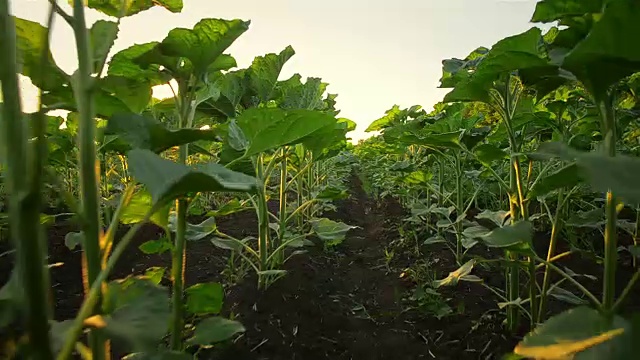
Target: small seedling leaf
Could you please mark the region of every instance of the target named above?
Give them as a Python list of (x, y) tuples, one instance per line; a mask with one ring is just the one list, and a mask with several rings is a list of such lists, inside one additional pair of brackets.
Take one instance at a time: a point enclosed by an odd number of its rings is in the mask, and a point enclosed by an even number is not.
[(224, 289), (220, 283), (200, 283), (190, 287), (185, 290), (187, 298), (186, 304), (187, 310), (190, 314), (197, 315), (208, 315), (217, 314), (222, 310), (224, 295)]
[(219, 317), (210, 317), (197, 324), (192, 338), (187, 341), (189, 345), (198, 345), (205, 346), (225, 341), (230, 339), (237, 334), (245, 331), (244, 326), (239, 322)]

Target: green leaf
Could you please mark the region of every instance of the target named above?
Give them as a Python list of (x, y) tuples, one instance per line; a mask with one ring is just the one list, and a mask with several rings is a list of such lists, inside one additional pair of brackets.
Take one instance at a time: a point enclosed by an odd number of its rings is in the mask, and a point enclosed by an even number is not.
[(214, 237), (210, 240), (213, 245), (221, 249), (235, 251), (239, 252), (243, 250), (244, 246), (242, 245), (249, 240), (252, 240), (256, 239), (252, 237), (248, 237), (242, 240), (238, 241), (233, 239)]
[(321, 112), (308, 110), (293, 110), (287, 111), (276, 108), (250, 108), (245, 111), (237, 118), (237, 122), (249, 143), (249, 147), (243, 156), (251, 156), (264, 151), (280, 147), (286, 145), (292, 145), (298, 143), (305, 137), (327, 126), (336, 124), (336, 119), (332, 116)]
[(440, 243), (444, 243), (447, 241), (443, 237), (439, 235), (435, 235), (425, 240), (423, 244), (426, 245), (430, 245)]
[(340, 222), (336, 222), (332, 220), (325, 218), (321, 218), (319, 219), (315, 219), (310, 221), (313, 230), (317, 236), (329, 246), (336, 245), (342, 242), (346, 236), (349, 230), (354, 229), (359, 227), (355, 226), (351, 226)]
[(65, 235), (65, 240), (64, 238), (65, 245), (69, 250), (73, 250), (78, 246), (82, 244), (84, 240), (84, 236), (82, 232), (70, 232)]
[(134, 149), (127, 154), (130, 173), (136, 180), (144, 184), (151, 194), (155, 208), (181, 196), (191, 193), (219, 191), (232, 192), (253, 192), (257, 187), (257, 180), (247, 175), (235, 172), (215, 163), (202, 164), (193, 168), (164, 159), (148, 150)]
[(435, 148), (451, 148), (456, 149), (460, 147), (460, 141), (461, 131), (454, 131), (452, 132), (435, 134), (431, 134), (427, 136), (421, 136), (401, 137), (400, 140), (401, 142), (425, 146)]
[(384, 116), (372, 122), (365, 131), (366, 132), (379, 131), (388, 127), (393, 126), (399, 124), (403, 120), (406, 115), (405, 111), (400, 109), (398, 105), (394, 105), (390, 110), (387, 110)]
[(248, 75), (250, 87), (254, 90), (257, 95), (260, 102), (265, 103), (272, 99), (272, 95), (276, 86), (279, 75), (284, 65), (295, 53), (294, 49), (290, 46), (288, 46), (283, 51), (278, 54), (271, 53), (264, 56), (256, 57), (248, 70)]
[(602, 12), (602, 0), (542, 0), (537, 3), (531, 22), (541, 22), (546, 23), (555, 21), (567, 17), (579, 17), (589, 13), (594, 14)]
[(575, 160), (580, 170), (580, 176), (586, 179), (593, 189), (597, 191), (606, 192), (610, 190), (617, 196), (622, 198), (629, 203), (640, 203), (640, 187), (637, 186), (637, 180), (640, 176), (640, 158), (624, 155), (619, 155), (614, 157), (610, 157), (604, 154), (596, 152), (585, 153), (573, 150), (562, 144), (556, 143), (542, 143), (538, 152), (545, 154), (550, 154), (561, 158), (568, 161)]
[[(186, 129), (172, 130), (167, 129), (164, 124), (154, 118), (133, 114), (116, 114), (109, 119), (107, 127), (105, 131), (105, 135), (116, 135), (129, 145), (128, 147), (135, 149), (147, 149), (157, 153), (162, 152), (173, 147), (202, 140), (208, 140), (213, 141), (218, 139), (219, 131), (215, 130)], [(117, 146), (112, 148), (121, 152), (129, 149), (122, 149)]]
[(153, 86), (166, 84), (171, 78), (162, 73), (158, 65), (152, 66), (145, 68), (141, 67), (135, 60), (155, 48), (159, 44), (156, 42), (150, 42), (152, 43), (136, 44), (117, 53), (111, 58), (107, 72), (109, 76), (120, 77), (146, 82)]
[(216, 210), (212, 210), (207, 213), (207, 216), (212, 217), (217, 217), (230, 215), (239, 212), (249, 209), (248, 208), (245, 201), (241, 202), (237, 199), (232, 199)]
[(589, 34), (568, 53), (562, 63), (562, 67), (567, 69), (577, 76), (581, 81), (597, 99), (603, 99), (610, 86), (623, 78), (640, 70), (640, 50), (633, 38), (625, 35), (640, 33), (640, 5), (637, 1), (629, 0), (617, 0), (615, 1), (607, 1), (601, 18), (593, 26)]
[(148, 279), (152, 284), (158, 285), (160, 284), (163, 278), (166, 271), (166, 268), (162, 267), (149, 267), (145, 272), (144, 277)]
[[(152, 210), (153, 201), (149, 192), (145, 190), (139, 190), (133, 195), (128, 204), (124, 206), (120, 218), (120, 222), (123, 224), (134, 224), (143, 221), (147, 213)], [(157, 210), (150, 218), (150, 221), (166, 230), (168, 228), (169, 214), (171, 206), (167, 205)]]
[(112, 94), (116, 98), (126, 105), (131, 112), (139, 114), (148, 108), (148, 106), (152, 99), (152, 88), (150, 82), (130, 78), (113, 76), (108, 76), (99, 80), (99, 84), (100, 88), (108, 93)]
[(454, 68), (455, 72), (450, 75), (454, 77), (459, 73), (465, 75), (456, 83), (442, 82), (441, 87), (450, 87), (454, 84), (454, 89), (444, 97), (443, 102), (472, 101), (479, 101), (490, 103), (489, 89), (493, 86), (493, 82), (501, 76), (516, 70), (528, 69), (539, 67), (548, 67), (548, 63), (541, 49), (542, 36), (540, 28), (534, 27), (523, 33), (505, 38), (496, 43), (481, 61), (473, 61), (478, 66), (469, 76), (468, 72), (472, 69), (465, 67)]
[(296, 109), (319, 110), (323, 110), (325, 106), (323, 95), (328, 84), (322, 82), (320, 78), (308, 78), (304, 84), (300, 80), (300, 74), (296, 74), (291, 78), (283, 82), (279, 83), (278, 87), (281, 93), (280, 106), (285, 109)]
[(578, 184), (582, 180), (580, 175), (578, 166), (574, 163), (566, 166), (547, 176), (537, 181), (527, 194), (527, 199), (533, 199), (547, 194), (555, 190), (562, 188), (572, 187)]
[(147, 280), (129, 278), (123, 281), (114, 281), (109, 284), (109, 302), (114, 310), (109, 315), (104, 317), (105, 331), (111, 337), (124, 341), (129, 344), (132, 350), (137, 351), (154, 350), (167, 332), (170, 315), (170, 305), (167, 291)]
[(621, 355), (626, 351), (630, 339), (625, 332), (630, 333), (630, 326), (625, 320), (615, 315), (611, 323), (596, 310), (584, 306), (569, 310), (551, 318), (527, 335), (513, 350), (516, 354), (528, 357), (542, 359), (559, 359), (564, 358), (587, 359), (622, 359)]
[(114, 22), (102, 20), (97, 20), (90, 29), (90, 43), (92, 52), (93, 72), (96, 73), (99, 71), (106, 60), (109, 52), (115, 41), (118, 30), (118, 24)]
[[(186, 227), (185, 238), (189, 241), (197, 241), (203, 239), (217, 230), (216, 221), (214, 217), (210, 217), (196, 225), (188, 223)], [(170, 215), (169, 227), (173, 232), (177, 232), (177, 217), (175, 212)]]
[(465, 263), (461, 267), (454, 271), (449, 273), (449, 274), (445, 279), (435, 281), (433, 285), (436, 289), (443, 286), (453, 286), (457, 285), (459, 281), (468, 281), (477, 282), (478, 278), (470, 274), (477, 260), (472, 259)]
[(509, 214), (509, 212), (503, 210), (495, 211), (488, 210), (485, 210), (474, 217), (478, 218), (476, 219), (486, 219), (491, 221), (498, 226), (501, 227), (504, 225), (505, 220)]
[[(63, 86), (69, 86), (69, 76), (62, 71), (56, 64), (50, 51), (46, 48), (45, 38), (46, 40), (47, 29), (38, 23), (14, 17), (16, 28), (17, 62), (18, 72), (30, 78), (33, 84), (43, 90), (50, 90), (57, 89)], [(42, 55), (46, 51), (46, 60), (43, 64)], [(4, 66), (1, 62), (0, 66)]]
[(210, 317), (197, 324), (192, 338), (191, 338), (186, 342), (190, 345), (208, 345), (228, 340), (237, 334), (245, 331), (244, 326), (239, 322), (219, 317)]
[(334, 186), (326, 186), (319, 191), (315, 196), (316, 199), (327, 200), (335, 200), (344, 199), (350, 197), (347, 191)]
[(531, 243), (533, 235), (533, 225), (528, 221), (517, 221), (516, 223), (495, 229), (487, 234), (480, 237), (481, 240), (488, 246), (502, 248), (513, 247), (517, 245), (525, 245), (527, 246)]
[(173, 247), (171, 242), (166, 236), (156, 240), (150, 240), (145, 242), (138, 247), (143, 253), (148, 254), (162, 254), (167, 251), (170, 251)]
[[(198, 77), (204, 75), (212, 64), (216, 68), (220, 68), (220, 63), (215, 62), (232, 43), (248, 29), (250, 22), (237, 19), (232, 20), (214, 19), (202, 19), (192, 29), (178, 28), (171, 30), (165, 39), (155, 48), (139, 59), (141, 63), (162, 65), (174, 72), (174, 76), (181, 76), (185, 74), (193, 74)], [(181, 58), (188, 60), (182, 64), (179, 64)]]
[[(149, 9), (154, 6), (161, 6), (172, 12), (177, 13), (182, 11), (183, 5), (182, 0), (138, 0), (134, 1), (124, 1), (125, 6), (124, 11), (124, 16), (129, 16), (134, 15), (142, 11)], [(88, 0), (87, 5), (89, 7), (110, 16), (117, 17), (121, 16), (121, 12), (123, 1), (119, 0)], [(69, 4), (73, 4), (73, 0), (69, 0)]]
[(479, 162), (486, 166), (491, 166), (492, 161), (502, 160), (508, 158), (508, 154), (503, 150), (492, 144), (483, 144), (474, 148), (473, 152)]
[(586, 300), (577, 296), (571, 292), (562, 288), (558, 286), (554, 286), (549, 292), (549, 295), (561, 301), (563, 301), (572, 305), (589, 305), (589, 302)]
[(221, 310), (223, 305), (224, 293), (223, 286), (219, 283), (200, 283), (190, 287), (185, 290), (187, 298), (186, 303), (187, 311), (191, 314), (195, 315), (218, 314)]
[(429, 184), (433, 177), (433, 173), (425, 170), (418, 170), (412, 172), (408, 174), (403, 178), (403, 182), (408, 184), (419, 185), (424, 185)]

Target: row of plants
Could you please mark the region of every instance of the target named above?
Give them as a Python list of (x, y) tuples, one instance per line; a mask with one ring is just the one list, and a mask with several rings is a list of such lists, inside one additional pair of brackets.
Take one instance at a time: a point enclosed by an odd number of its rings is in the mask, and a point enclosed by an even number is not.
[[(71, 14), (52, 0), (46, 26), (10, 15), (8, 0), (0, 3), (0, 80), (2, 84), (1, 122), (2, 185), (7, 198), (6, 221), (0, 217), (0, 227), (6, 226), (15, 255), (15, 266), (9, 281), (0, 291), (0, 328), (25, 327), (16, 342), (15, 355), (41, 359), (67, 359), (76, 354), (86, 359), (109, 359), (112, 339), (126, 344), (129, 358), (190, 358), (200, 349), (229, 339), (245, 330), (241, 323), (220, 316), (224, 294), (223, 285), (213, 282), (185, 286), (186, 253), (192, 241), (207, 241), (230, 252), (230, 262), (255, 270), (260, 288), (266, 288), (286, 272), (281, 268), (288, 258), (301, 253), (314, 237), (328, 246), (340, 242), (351, 226), (321, 217), (334, 200), (347, 196), (342, 176), (351, 168), (346, 134), (356, 126), (352, 121), (337, 117), (335, 94), (326, 94), (327, 84), (316, 78), (303, 79), (297, 74), (286, 80), (279, 80), (281, 69), (296, 52), (289, 46), (280, 53), (258, 56), (247, 69), (238, 69), (235, 59), (224, 51), (249, 28), (249, 20), (202, 19), (191, 29), (175, 28), (161, 41), (137, 44), (111, 55), (111, 48), (119, 33), (120, 20), (157, 6), (176, 13), (184, 8), (181, 0), (147, 2), (70, 0)], [(47, 227), (60, 216), (76, 223), (80, 231), (66, 234), (65, 245), (82, 249), (84, 300), (75, 318), (55, 322), (47, 256)], [(111, 279), (110, 274), (143, 225), (150, 222), (165, 230), (162, 239), (150, 239), (139, 247), (145, 253), (171, 252), (171, 269), (155, 268), (120, 279)], [(78, 69), (69, 76), (55, 64), (48, 43), (55, 18), (73, 29), (78, 57)], [(219, 230), (215, 218), (253, 209), (258, 219), (258, 238), (237, 239)], [(27, 76), (39, 90), (39, 111), (29, 114), (22, 113), (18, 75)], [(166, 99), (152, 98), (152, 87), (169, 84), (174, 96)], [(108, 16), (89, 27), (86, 20), (87, 7)], [(165, 277), (170, 280), (170, 293), (160, 284)], [(67, 116), (51, 116), (53, 110), (66, 110)], [(195, 215), (205, 219), (195, 225), (188, 221)], [(44, 208), (63, 210), (44, 216)], [(116, 240), (117, 229), (126, 229), (126, 234)], [(275, 200), (277, 211), (269, 210), (270, 200)]]
[[(531, 22), (553, 24), (544, 32), (538, 27), (504, 39), (489, 48), (480, 47), (463, 59), (444, 59), (440, 87), (452, 89), (429, 114), (418, 105), (404, 110), (396, 105), (366, 130), (381, 133), (360, 143), (355, 150), (360, 162), (359, 171), (374, 196), (394, 195), (412, 212), (401, 230), (421, 245), (443, 244), (451, 250), (460, 268), (432, 285), (434, 289), (467, 281), (488, 288), (499, 300), (498, 307), (504, 311), (505, 327), (515, 333), (523, 327), (532, 330), (516, 347), (509, 358), (573, 358), (624, 359), (635, 356), (640, 328), (637, 314), (622, 310), (633, 307), (631, 296), (640, 277), (637, 261), (639, 240), (637, 176), (640, 170), (638, 131), (640, 124), (640, 47), (630, 34), (639, 32), (640, 4), (629, 0), (593, 1), (565, 1), (543, 0), (538, 2)], [(567, 260), (587, 258), (601, 268), (601, 277), (578, 273), (567, 266)], [(504, 274), (503, 288), (497, 288), (473, 273), (475, 267), (489, 268), (492, 272)], [(549, 313), (550, 299), (563, 300), (575, 307), (561, 313)], [(492, 250), (495, 257), (476, 251), (480, 245)], [(628, 272), (627, 282), (620, 285), (621, 272)], [(601, 281), (599, 292), (592, 284)], [(539, 235), (549, 235), (542, 243)]]

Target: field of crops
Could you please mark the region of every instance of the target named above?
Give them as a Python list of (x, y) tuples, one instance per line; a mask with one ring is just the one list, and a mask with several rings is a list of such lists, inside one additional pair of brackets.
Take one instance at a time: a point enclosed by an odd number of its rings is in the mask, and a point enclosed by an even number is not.
[[(47, 25), (11, 16), (8, 0), (0, 0), (0, 337), (0, 358), (5, 359), (288, 359), (636, 359), (640, 349), (640, 2), (633, 0), (540, 0), (531, 21), (548, 25), (544, 31), (537, 27), (443, 62), (440, 87), (451, 90), (430, 112), (417, 105), (404, 109), (396, 105), (366, 128), (371, 136), (355, 145), (348, 138), (357, 123), (340, 116), (339, 102), (321, 79), (297, 74), (283, 81), (280, 71), (295, 53), (292, 47), (256, 57), (250, 66), (241, 69), (227, 49), (250, 28), (250, 21), (205, 18), (189, 29), (175, 28), (163, 39), (111, 52), (121, 20), (157, 6), (174, 13), (182, 11), (182, 0), (126, 1), (70, 0), (71, 12), (52, 1)], [(56, 65), (49, 46), (53, 22), (73, 29), (79, 68), (69, 75)], [(39, 90), (39, 111), (24, 113), (18, 78), (25, 75)], [(87, 25), (87, 7), (113, 18)], [(153, 87), (169, 84), (173, 97), (154, 99)]]

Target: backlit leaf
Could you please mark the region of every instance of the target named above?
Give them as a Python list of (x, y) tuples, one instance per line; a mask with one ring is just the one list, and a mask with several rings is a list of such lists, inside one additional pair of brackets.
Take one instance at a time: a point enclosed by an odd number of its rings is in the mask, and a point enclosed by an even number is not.
[[(122, 3), (125, 3), (124, 16), (129, 16), (134, 15), (142, 11), (149, 9), (154, 6), (161, 6), (172, 12), (176, 13), (181, 11), (183, 6), (182, 0), (139, 0), (131, 1), (111, 0), (87, 0), (87, 6), (110, 16), (117, 17), (121, 14)], [(69, 4), (73, 4), (73, 0), (69, 0)]]
[[(457, 285), (459, 281), (464, 281), (466, 276), (469, 276), (476, 262), (477, 261), (473, 259), (468, 261), (455, 271), (449, 273), (449, 274), (446, 278), (434, 282), (434, 287), (438, 288), (442, 286), (453, 286)], [(477, 280), (477, 276), (470, 279), (475, 282)]]
[(308, 110), (293, 110), (287, 111), (276, 108), (252, 108), (246, 110), (237, 118), (237, 122), (249, 143), (249, 146), (245, 153), (245, 156), (251, 156), (267, 150), (276, 148), (285, 145), (291, 145), (297, 143), (307, 136), (325, 127), (336, 123), (336, 119), (332, 116), (321, 112)]
[(310, 221), (312, 228), (315, 233), (325, 244), (329, 246), (338, 244), (342, 242), (346, 236), (349, 230), (357, 228), (357, 226), (353, 226), (345, 224), (341, 222), (337, 222), (326, 218), (319, 219), (315, 219)]
[(93, 24), (90, 30), (90, 36), (93, 59), (93, 71), (94, 73), (98, 71), (106, 60), (109, 52), (116, 38), (116, 35), (118, 31), (118, 24), (114, 22), (102, 20), (99, 20)]
[(273, 53), (262, 56), (256, 57), (248, 70), (249, 83), (251, 87), (257, 95), (260, 101), (264, 103), (272, 99), (272, 95), (276, 86), (277, 80), (284, 65), (295, 53), (294, 49), (291, 46), (287, 46), (283, 51), (278, 54)]

